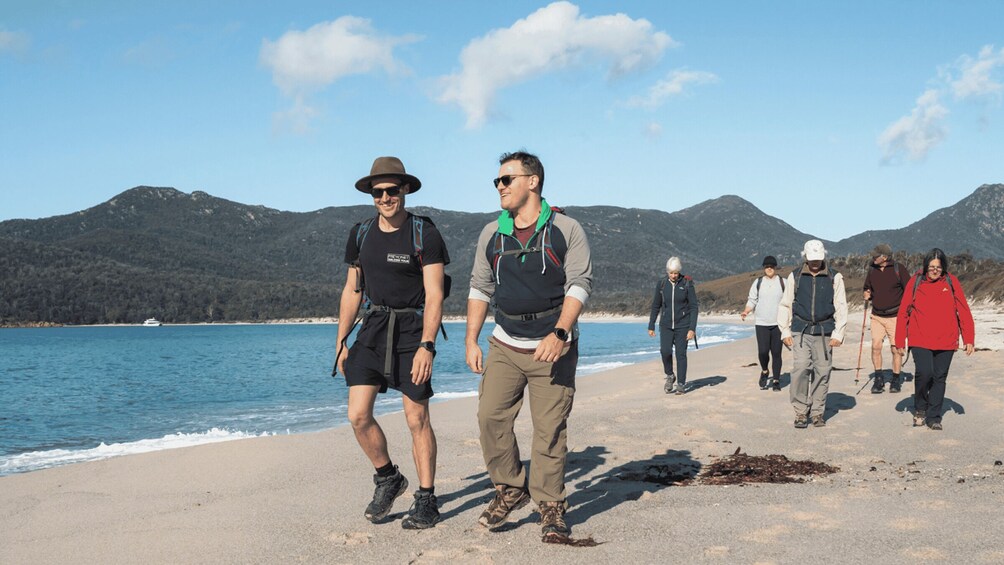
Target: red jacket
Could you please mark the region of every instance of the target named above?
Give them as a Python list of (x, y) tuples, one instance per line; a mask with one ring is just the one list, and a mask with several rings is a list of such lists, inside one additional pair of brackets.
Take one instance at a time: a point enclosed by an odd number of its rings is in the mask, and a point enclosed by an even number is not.
[[(956, 350), (959, 346), (959, 335), (961, 330), (963, 344), (973, 344), (975, 331), (973, 317), (959, 281), (954, 275), (947, 274), (951, 279), (951, 289), (944, 276), (932, 282), (920, 272), (911, 278), (904, 292), (897, 316), (895, 347), (903, 349), (906, 345), (934, 350)], [(914, 291), (916, 277), (921, 277), (921, 281)]]

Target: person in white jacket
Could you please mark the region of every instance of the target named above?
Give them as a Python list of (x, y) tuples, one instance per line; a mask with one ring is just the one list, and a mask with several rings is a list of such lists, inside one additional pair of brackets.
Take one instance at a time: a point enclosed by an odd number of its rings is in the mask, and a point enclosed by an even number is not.
[(832, 367), (832, 349), (841, 345), (846, 327), (847, 305), (844, 282), (841, 274), (834, 271), (826, 264), (826, 250), (820, 240), (810, 240), (805, 243), (802, 253), (804, 265), (788, 277), (783, 297), (779, 305), (778, 323), (783, 343), (793, 349), (794, 359), (791, 375), (790, 399), (796, 415), (794, 423), (795, 428), (806, 428), (810, 421), (815, 428), (825, 426), (825, 407), (829, 378)]
[(782, 346), (780, 330), (778, 326), (778, 308), (785, 289), (785, 282), (777, 273), (777, 259), (769, 255), (763, 258), (764, 276), (757, 278), (751, 286), (747, 303), (740, 316), (743, 321), (751, 312), (755, 311), (755, 327), (758, 349), (758, 358), (760, 366), (759, 387), (762, 391), (770, 388), (775, 391), (780, 391), (780, 373), (782, 365), (781, 350)]

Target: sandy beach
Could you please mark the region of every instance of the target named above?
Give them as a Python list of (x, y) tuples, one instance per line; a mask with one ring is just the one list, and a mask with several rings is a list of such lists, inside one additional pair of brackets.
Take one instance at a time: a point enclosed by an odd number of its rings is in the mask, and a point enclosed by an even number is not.
[[(500, 532), (487, 532), (476, 521), (491, 494), (478, 442), (475, 397), (433, 404), (432, 416), (440, 447), (437, 486), (443, 521), (430, 531), (404, 531), (399, 524), (411, 501), (410, 493), (398, 500), (388, 522), (372, 525), (361, 515), (372, 494), (372, 470), (347, 425), (313, 434), (266, 437), (136, 455), (0, 477), (0, 563), (542, 563), (616, 562), (819, 563), (999, 563), (1004, 561), (1004, 464), (1004, 396), (1001, 307), (976, 308), (978, 352), (969, 357), (957, 353), (949, 376), (943, 432), (911, 427), (912, 382), (905, 383), (904, 393), (871, 395), (865, 385), (871, 369), (866, 342), (859, 384), (855, 382), (862, 312), (850, 314), (846, 343), (835, 351), (825, 428), (794, 429), (787, 387), (792, 355), (786, 351), (782, 392), (759, 391), (753, 339), (691, 352), (688, 395), (663, 395), (661, 363), (650, 362), (579, 378), (569, 429), (568, 518), (575, 538), (591, 536), (601, 545), (581, 548), (542, 544), (533, 505), (516, 512), (514, 523)], [(707, 485), (697, 479), (684, 486), (649, 480), (660, 470), (691, 477), (738, 450), (749, 455), (776, 454), (838, 466), (838, 472), (794, 484)], [(400, 413), (380, 417), (394, 459), (416, 487), (407, 427)], [(525, 456), (531, 434), (527, 408), (516, 423)], [(903, 371), (912, 380), (912, 359)]]

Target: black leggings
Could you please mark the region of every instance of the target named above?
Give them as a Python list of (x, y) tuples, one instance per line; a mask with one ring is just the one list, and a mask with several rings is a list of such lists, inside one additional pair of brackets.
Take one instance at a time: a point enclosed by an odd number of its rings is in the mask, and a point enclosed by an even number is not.
[(941, 422), (948, 373), (955, 351), (951, 350), (931, 350), (913, 346), (910, 351), (915, 362), (915, 410), (920, 413), (925, 413), (927, 422)]
[(782, 342), (778, 325), (770, 326), (755, 325), (758, 350), (758, 355), (761, 371), (767, 371), (768, 361), (772, 355), (771, 373), (773, 378), (779, 378), (782, 364), (781, 353)]

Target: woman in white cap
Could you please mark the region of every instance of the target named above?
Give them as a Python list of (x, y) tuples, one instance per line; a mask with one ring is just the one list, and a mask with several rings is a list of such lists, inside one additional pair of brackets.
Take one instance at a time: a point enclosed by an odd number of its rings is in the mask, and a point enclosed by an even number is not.
[[(684, 394), (686, 385), (687, 361), (687, 342), (695, 337), (699, 306), (694, 283), (690, 277), (682, 275), (682, 261), (677, 257), (671, 257), (666, 264), (666, 278), (660, 278), (655, 287), (655, 292), (652, 304), (648, 329), (649, 335), (654, 337), (657, 318), (661, 315), (660, 330), (660, 347), (666, 378), (664, 389), (666, 393)], [(678, 373), (673, 371), (673, 353), (675, 347)]]

